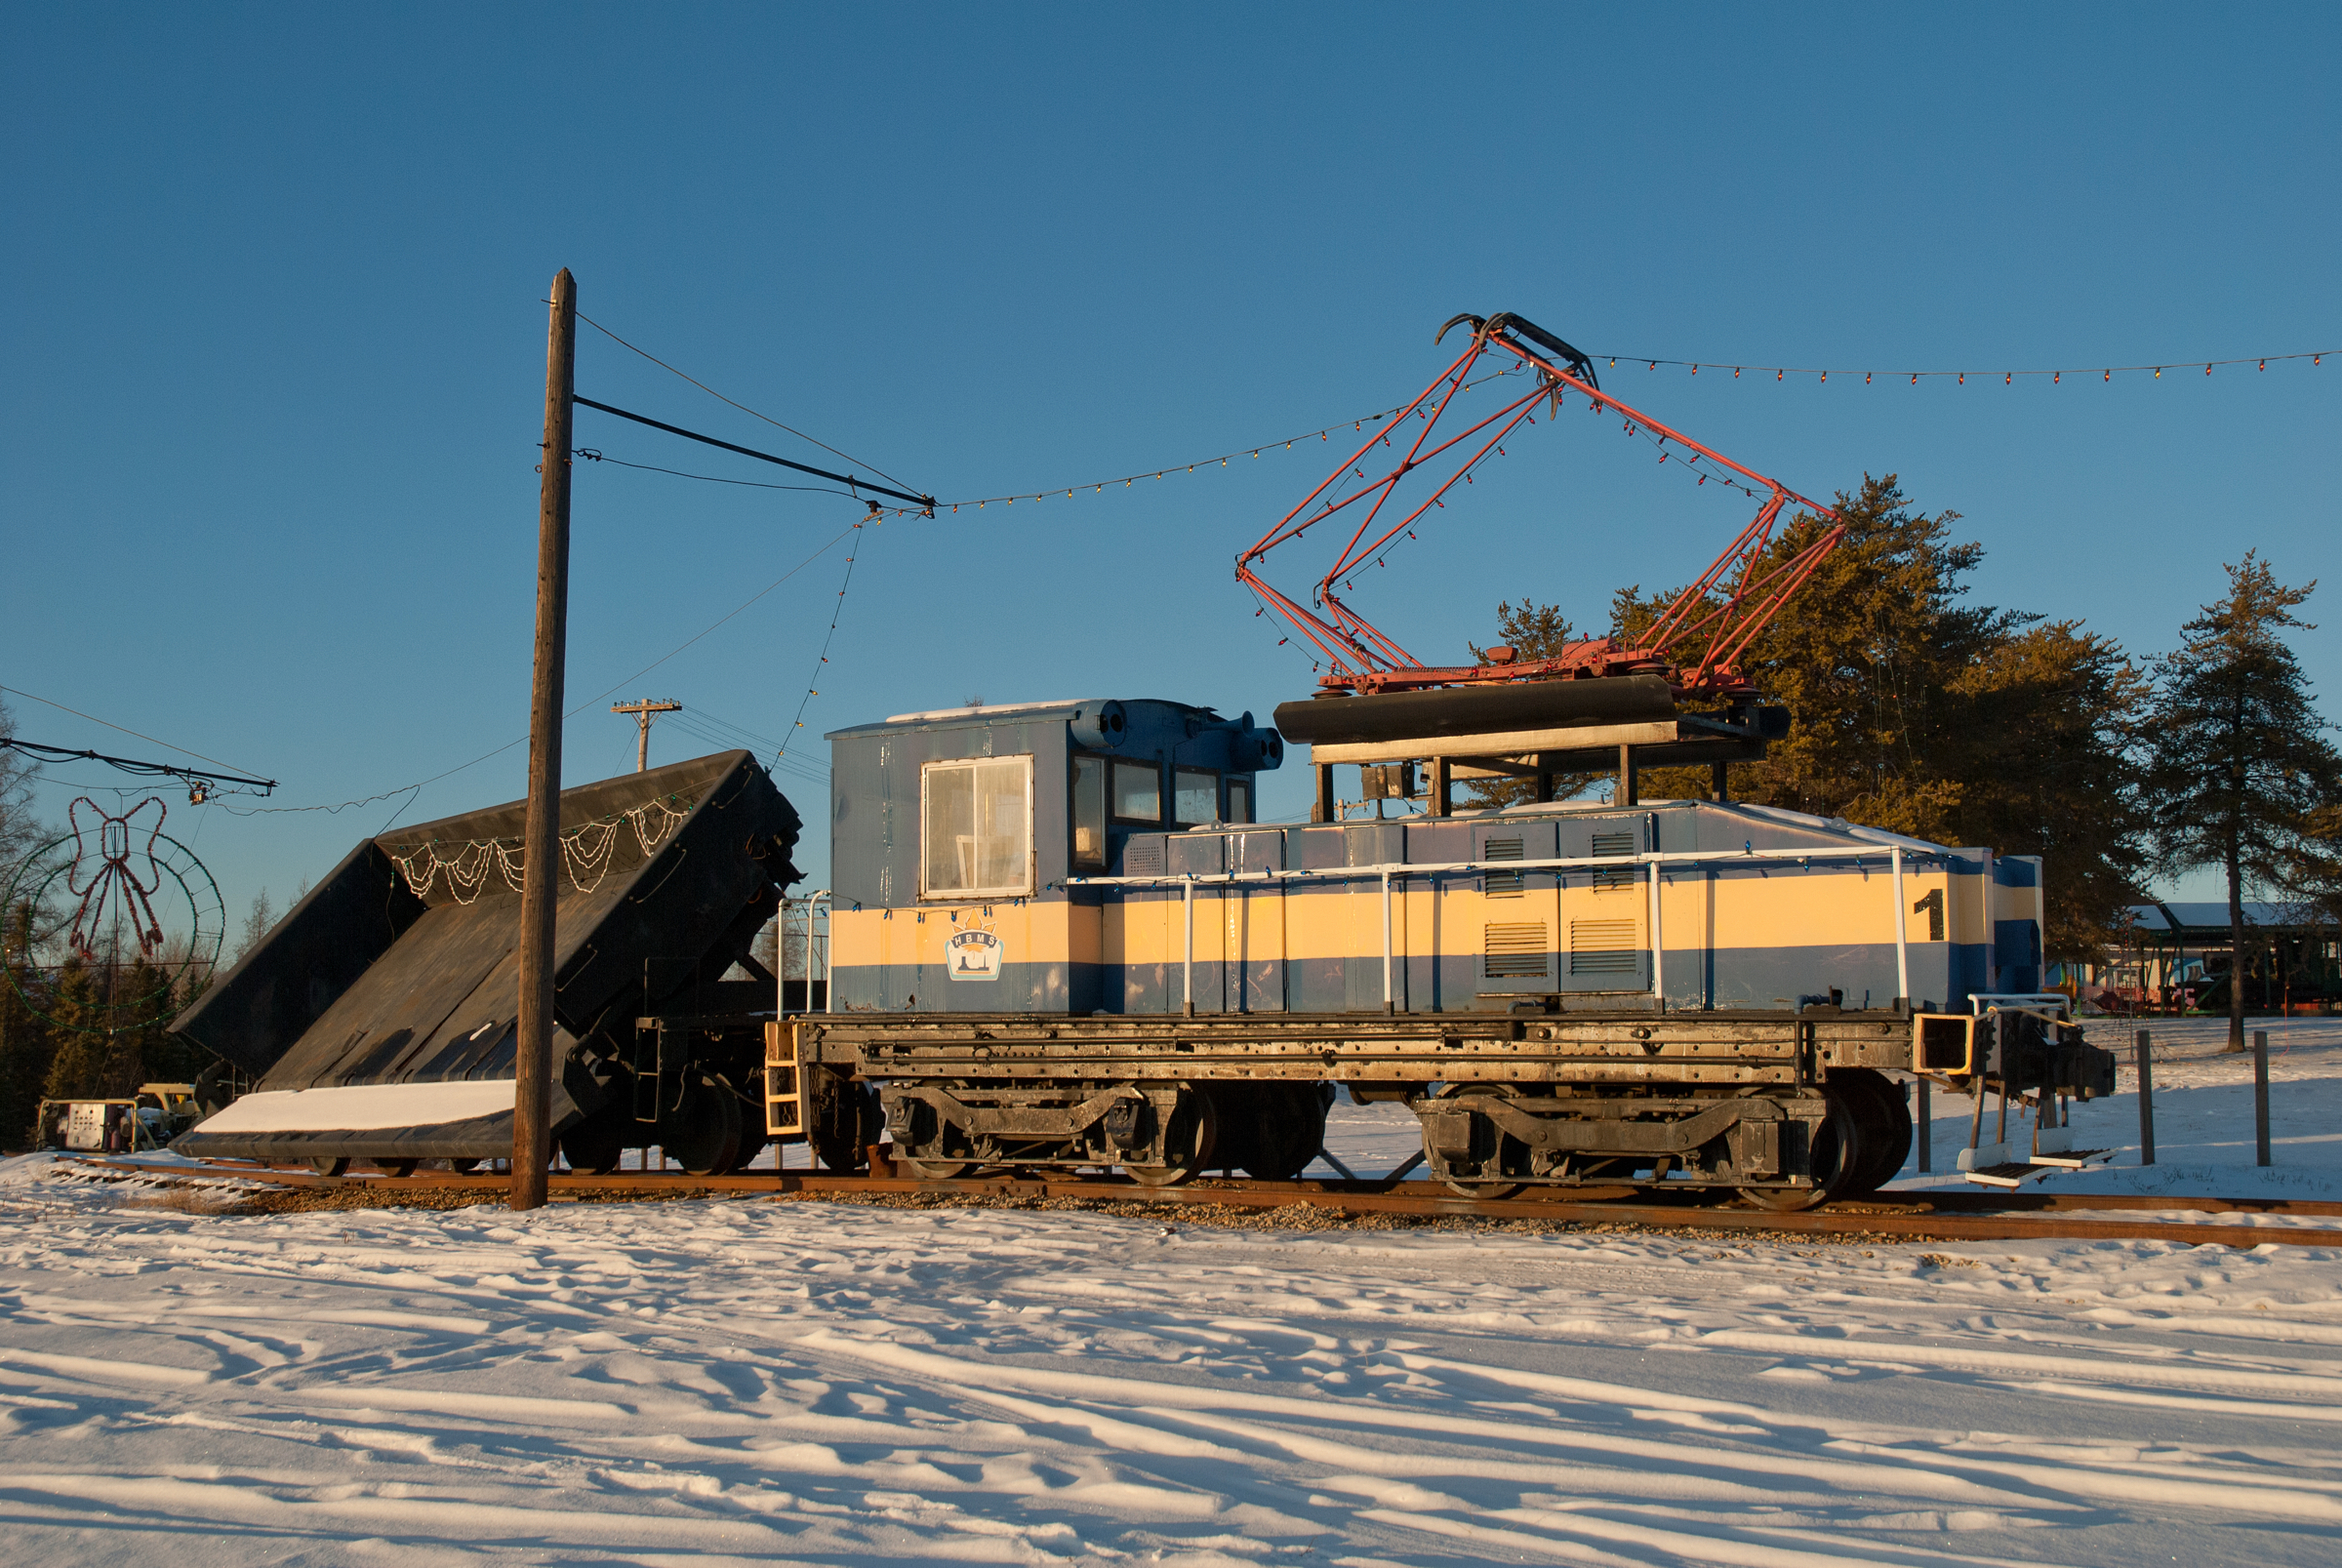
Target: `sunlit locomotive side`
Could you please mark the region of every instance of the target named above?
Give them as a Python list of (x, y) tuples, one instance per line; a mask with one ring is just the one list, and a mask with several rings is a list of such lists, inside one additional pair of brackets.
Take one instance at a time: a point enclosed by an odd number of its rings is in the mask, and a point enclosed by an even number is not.
[[(775, 1048), (793, 1069), (817, 1065), (875, 1085), (899, 1163), (935, 1177), (993, 1166), (1116, 1166), (1156, 1184), (1222, 1167), (1274, 1179), (1298, 1174), (1318, 1152), (1330, 1085), (1414, 1106), (1433, 1174), (1483, 1195), (1534, 1185), (1660, 1181), (1733, 1187), (1775, 1207), (1878, 1186), (1909, 1152), (1912, 1118), (1894, 1075), (1931, 1068), (1956, 1084), (1981, 1070), (1973, 1020), (1925, 1021), (1977, 995), (2037, 991), (2040, 978), (2040, 864), (1742, 804), (1689, 799), (1624, 808), (1564, 802), (1391, 821), (1256, 823), (1257, 777), (1282, 761), (1277, 732), (1176, 703), (1088, 701), (911, 714), (834, 733), (830, 811), (834, 892), (828, 1012), (797, 1019)], [(2043, 1099), (2105, 1092), (2101, 1065), (2073, 1031), (2035, 1018)]]

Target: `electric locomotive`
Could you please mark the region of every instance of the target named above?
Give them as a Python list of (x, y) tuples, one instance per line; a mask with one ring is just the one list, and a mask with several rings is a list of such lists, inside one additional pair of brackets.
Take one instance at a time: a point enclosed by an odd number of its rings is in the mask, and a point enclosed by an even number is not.
[[(827, 1007), (775, 1027), (767, 1066), (864, 1085), (903, 1168), (935, 1179), (994, 1167), (1119, 1167), (1144, 1184), (1173, 1183), (1217, 1168), (1290, 1179), (1318, 1155), (1332, 1086), (1416, 1110), (1432, 1174), (1478, 1196), (1589, 1183), (1720, 1186), (1786, 1208), (1875, 1186), (1902, 1166), (1913, 1125), (1897, 1075), (1926, 1070), (1962, 1087), (1990, 1069), (1996, 1022), (1968, 1011), (1969, 998), (2039, 989), (2041, 864), (1721, 799), (1634, 802), (1630, 773), (1616, 804), (1547, 801), (1458, 812), (1448, 799), (1447, 752), (1485, 753), (1487, 737), (1393, 741), (1433, 757), (1439, 781), (1425, 816), (1283, 824), (1255, 821), (1258, 775), (1282, 763), (1279, 733), (1179, 702), (1091, 700), (917, 712), (831, 734), (832, 900)], [(2028, 1089), (2043, 1103), (2112, 1091), (2112, 1058), (2037, 1013)]]

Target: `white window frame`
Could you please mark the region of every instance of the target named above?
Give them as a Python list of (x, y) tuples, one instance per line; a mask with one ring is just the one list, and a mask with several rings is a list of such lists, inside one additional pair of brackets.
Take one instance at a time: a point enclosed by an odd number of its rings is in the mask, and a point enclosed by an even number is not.
[[(1034, 793), (1034, 754), (1020, 753), (1003, 756), (983, 756), (938, 759), (922, 763), (920, 776), (919, 833), (917, 856), (919, 898), (921, 902), (980, 903), (994, 899), (1030, 896), (1033, 892), (1036, 803)], [(929, 774), (940, 769), (963, 769), (1020, 761), (1023, 765), (1026, 815), (1024, 825), (1026, 848), (1022, 879), (1017, 884), (984, 888), (930, 891), (926, 882), (930, 840), (928, 815), (931, 796)]]

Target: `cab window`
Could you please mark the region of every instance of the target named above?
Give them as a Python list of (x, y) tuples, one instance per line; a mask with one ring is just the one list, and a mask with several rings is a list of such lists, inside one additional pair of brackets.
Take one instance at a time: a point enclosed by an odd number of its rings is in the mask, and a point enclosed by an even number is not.
[(1181, 767), (1174, 770), (1174, 822), (1180, 825), (1194, 825), (1220, 821), (1219, 785), (1221, 777), (1213, 771)]
[(1228, 803), (1226, 821), (1235, 824), (1248, 824), (1252, 822), (1251, 787), (1249, 781), (1240, 779), (1232, 779), (1227, 784)]
[(1162, 821), (1159, 770), (1154, 763), (1115, 760), (1111, 766), (1111, 800), (1113, 818), (1122, 822), (1157, 824)]
[(1071, 784), (1072, 863), (1076, 867), (1103, 868), (1107, 856), (1107, 758), (1077, 754), (1073, 758)]
[(923, 769), (921, 784), (922, 825), (921, 895), (930, 898), (970, 898), (982, 896), (1019, 896), (1030, 893), (1031, 758), (1027, 756), (930, 763)]

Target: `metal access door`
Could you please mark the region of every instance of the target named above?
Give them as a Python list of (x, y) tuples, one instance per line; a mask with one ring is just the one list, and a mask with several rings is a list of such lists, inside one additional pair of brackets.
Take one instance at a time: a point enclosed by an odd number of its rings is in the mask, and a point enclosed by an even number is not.
[(1231, 961), (1241, 978), (1237, 1005), (1247, 1012), (1281, 1012), (1285, 1010), (1287, 954), (1285, 892), (1281, 884), (1272, 881), (1244, 882), (1242, 874), (1280, 871), (1285, 867), (1283, 831), (1275, 829), (1246, 830), (1235, 840), (1233, 869), (1240, 877), (1226, 904), (1230, 927), (1226, 940)]
[(1640, 814), (1560, 824), (1560, 857), (1568, 859), (1620, 859), (1618, 868), (1570, 869), (1560, 879), (1559, 990), (1583, 992), (1646, 992), (1650, 989), (1651, 958), (1648, 944), (1648, 890), (1643, 867), (1633, 858), (1651, 849), (1651, 818)]
[(1474, 824), (1471, 852), (1474, 863), (1492, 863), (1475, 878), (1480, 906), (1474, 968), (1477, 990), (1483, 994), (1543, 994), (1555, 991), (1559, 969), (1557, 877), (1552, 870), (1504, 871), (1500, 868), (1504, 862), (1556, 859), (1556, 824), (1551, 821)]
[[(1380, 1011), (1385, 999), (1383, 879), (1379, 876), (1363, 876), (1340, 883), (1344, 1006), (1351, 1011)], [(1343, 828), (1344, 864), (1350, 867), (1378, 867), (1404, 862), (1406, 832), (1401, 822), (1348, 824)], [(1402, 882), (1393, 890), (1390, 1000), (1400, 1011), (1406, 1010), (1405, 960), (1407, 952)]]

